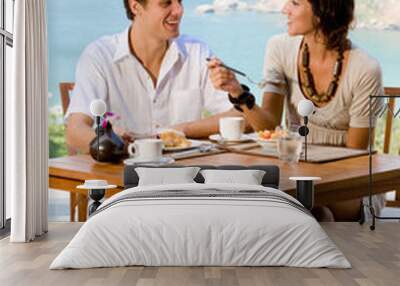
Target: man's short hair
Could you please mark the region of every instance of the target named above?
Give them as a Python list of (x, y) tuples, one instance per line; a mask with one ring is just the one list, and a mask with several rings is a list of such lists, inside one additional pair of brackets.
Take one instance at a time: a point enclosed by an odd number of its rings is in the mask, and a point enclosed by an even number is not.
[[(126, 11), (127, 18), (130, 20), (134, 20), (135, 15), (132, 12), (129, 6), (129, 0), (124, 0), (124, 4)], [(138, 2), (145, 5), (147, 1), (148, 0), (135, 0)]]

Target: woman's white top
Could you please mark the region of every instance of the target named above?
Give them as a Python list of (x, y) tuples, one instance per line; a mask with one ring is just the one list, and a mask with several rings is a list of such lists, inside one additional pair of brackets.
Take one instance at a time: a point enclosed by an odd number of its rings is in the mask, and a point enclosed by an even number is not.
[[(343, 69), (335, 96), (328, 104), (320, 108), (316, 107), (314, 114), (309, 117), (310, 132), (308, 137), (310, 142), (318, 144), (325, 144), (342, 146), (346, 144), (346, 137), (349, 127), (360, 128), (369, 128), (369, 95), (383, 95), (382, 74), (378, 61), (353, 44), (351, 49), (347, 66)], [(280, 94), (286, 97), (285, 103), (286, 119), (287, 124), (292, 127), (300, 125), (302, 120), (297, 112), (297, 105), (299, 101), (305, 98), (300, 87), (297, 60), (303, 36), (292, 37), (284, 34), (275, 36), (269, 40), (266, 49), (264, 67), (264, 78), (267, 83), (263, 92)], [(373, 111), (381, 107), (383, 103), (382, 99), (373, 101)], [(373, 117), (372, 125), (374, 127), (377, 119)]]

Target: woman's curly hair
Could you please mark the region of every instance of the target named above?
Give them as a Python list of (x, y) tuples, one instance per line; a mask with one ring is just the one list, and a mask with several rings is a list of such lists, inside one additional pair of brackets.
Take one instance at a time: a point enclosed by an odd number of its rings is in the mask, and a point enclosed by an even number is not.
[[(129, 6), (129, 0), (124, 0), (124, 4), (126, 11), (127, 18), (130, 20), (133, 20), (135, 16), (132, 12)], [(146, 4), (146, 1), (148, 0), (135, 0), (138, 2), (142, 4)]]
[(326, 44), (328, 49), (335, 49), (337, 48), (346, 42), (348, 33), (354, 19), (354, 13), (355, 5), (354, 0), (308, 0), (311, 4), (313, 13), (315, 17), (314, 23), (316, 30), (326, 37)]

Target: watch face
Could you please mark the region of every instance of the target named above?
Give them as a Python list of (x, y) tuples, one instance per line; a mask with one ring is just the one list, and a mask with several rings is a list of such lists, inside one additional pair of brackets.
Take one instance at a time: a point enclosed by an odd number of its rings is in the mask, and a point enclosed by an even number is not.
[(241, 102), (242, 104), (246, 104), (247, 108), (250, 109), (254, 106), (255, 102), (255, 98), (254, 95), (249, 92), (246, 92), (242, 95), (244, 95), (242, 100)]
[(247, 98), (250, 96), (251, 96), (253, 95), (249, 92), (248, 91), (244, 91), (238, 98), (240, 104), (245, 104), (247, 102)]

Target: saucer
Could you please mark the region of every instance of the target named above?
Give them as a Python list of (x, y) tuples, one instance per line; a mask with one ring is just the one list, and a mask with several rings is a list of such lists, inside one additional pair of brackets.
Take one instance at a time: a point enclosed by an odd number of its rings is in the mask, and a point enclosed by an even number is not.
[(171, 157), (167, 157), (163, 156), (165, 157), (160, 157), (159, 159), (151, 160), (139, 158), (130, 158), (126, 159), (123, 161), (125, 165), (140, 165), (153, 166), (157, 166), (168, 165), (173, 163), (176, 161)]
[(213, 134), (209, 136), (209, 140), (218, 142), (219, 144), (230, 143), (241, 143), (245, 142), (252, 141), (252, 138), (249, 136), (245, 134), (242, 135), (240, 139), (230, 140), (222, 138), (220, 134)]

